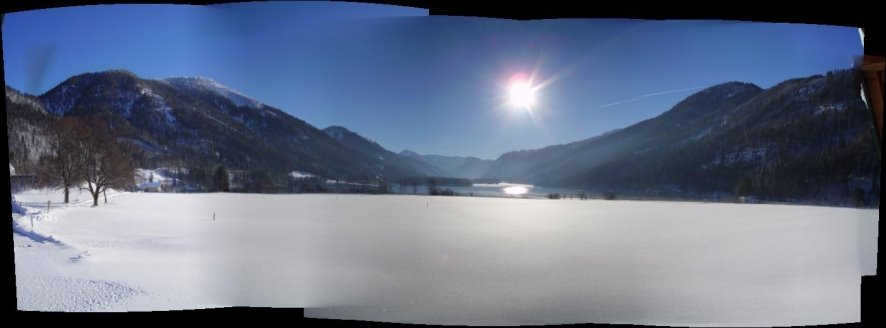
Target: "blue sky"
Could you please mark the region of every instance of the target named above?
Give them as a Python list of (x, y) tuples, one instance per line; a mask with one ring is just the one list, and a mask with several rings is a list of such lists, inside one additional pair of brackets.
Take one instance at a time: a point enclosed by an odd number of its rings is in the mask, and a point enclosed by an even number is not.
[[(580, 140), (656, 116), (700, 88), (731, 81), (751, 82), (765, 88), (784, 80), (850, 67), (855, 57), (863, 52), (857, 28), (827, 26), (717, 21), (566, 20), (519, 21), (461, 17), (431, 17), (422, 9), (358, 3), (233, 3), (210, 6), (162, 5), (105, 5), (50, 9), (8, 14), (3, 25), (3, 54), (6, 84), (26, 92), (39, 95), (72, 75), (116, 68), (127, 69), (144, 78), (156, 79), (177, 76), (205, 76), (320, 127), (342, 125), (394, 151), (409, 149), (417, 152), (495, 158), (507, 151), (536, 148)], [(506, 81), (515, 73), (534, 73), (537, 81), (546, 81), (531, 112), (506, 106)]]

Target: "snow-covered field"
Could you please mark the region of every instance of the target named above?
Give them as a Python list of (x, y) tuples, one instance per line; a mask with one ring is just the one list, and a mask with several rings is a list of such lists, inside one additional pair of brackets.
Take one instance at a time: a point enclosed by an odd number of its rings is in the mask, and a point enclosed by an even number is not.
[[(13, 215), (18, 308), (24, 310), (77, 311), (129, 311), (239, 306), (305, 307), (305, 316), (438, 324), (524, 324), (596, 322), (674, 325), (801, 325), (860, 321), (859, 287), (861, 274), (874, 274), (879, 211), (827, 207), (669, 202), (552, 200), (386, 195), (130, 194), (122, 192), (95, 209), (85, 204), (50, 209), (35, 207), (25, 216)], [(41, 193), (15, 196), (27, 204), (41, 204)], [(32, 233), (29, 216), (36, 218)]]

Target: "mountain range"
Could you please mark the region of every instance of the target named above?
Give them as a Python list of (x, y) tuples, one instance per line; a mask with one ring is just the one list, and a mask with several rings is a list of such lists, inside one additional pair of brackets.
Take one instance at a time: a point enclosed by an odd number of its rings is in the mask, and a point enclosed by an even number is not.
[[(440, 169), (425, 162), (408, 157), (399, 155), (387, 150), (375, 142), (364, 137), (341, 126), (331, 126), (321, 130), (328, 135), (345, 146), (358, 151), (381, 161), (390, 172), (407, 172), (413, 176), (436, 176), (444, 174)], [(398, 175), (392, 173), (392, 176), (402, 176), (402, 174)]]
[(570, 143), (506, 153), (494, 160), (455, 156), (422, 155), (406, 149), (397, 154), (341, 125), (321, 129), (205, 77), (182, 77), (159, 80), (143, 79), (123, 69), (75, 75), (39, 96), (28, 95), (6, 86), (7, 120), (10, 162), (19, 172), (33, 167), (45, 150), (44, 129), (60, 116), (99, 117), (111, 123), (126, 142), (137, 144), (143, 150), (136, 159), (142, 167), (179, 166), (195, 172), (221, 164), (236, 170), (264, 173), (276, 178), (297, 170), (328, 178), (362, 181), (431, 176), (515, 182), (641, 196), (698, 197), (747, 196), (772, 201), (879, 204), (880, 164), (879, 152), (872, 119), (860, 97), (854, 71), (846, 70), (788, 80), (766, 89), (748, 83), (732, 82), (716, 85), (693, 94), (660, 115), (605, 134)]
[(173, 78), (161, 80), (142, 79), (125, 69), (75, 75), (40, 96), (24, 94), (7, 86), (7, 121), (11, 163), (18, 168), (28, 168), (41, 151), (38, 143), (47, 122), (60, 116), (99, 117), (111, 123), (127, 140), (140, 146), (143, 152), (138, 164), (150, 167), (183, 165), (194, 169), (222, 164), (233, 169), (271, 172), (271, 176), (284, 176), (293, 171), (308, 172), (329, 178), (368, 181), (380, 175), (392, 177), (424, 175), (423, 168), (389, 163), (383, 158), (349, 147), (309, 124), (280, 110), (257, 101), (207, 78)]
[(489, 171), (490, 166), (494, 161), (470, 156), (466, 157), (460, 156), (426, 155), (421, 155), (415, 152), (408, 150), (404, 150), (399, 153), (402, 156), (419, 160), (435, 167), (440, 171), (439, 175), (451, 177), (470, 179), (476, 179), (480, 178)]
[(534, 150), (505, 153), (494, 162), (483, 177), (546, 186), (571, 187), (630, 195), (699, 198), (740, 195), (771, 201), (800, 202), (823, 204), (879, 204), (880, 176), (880, 156), (871, 114), (859, 96), (859, 85), (852, 70), (842, 70), (826, 74), (788, 80), (766, 89), (747, 83), (731, 82), (710, 87), (688, 97), (661, 115), (603, 135), (576, 142)]

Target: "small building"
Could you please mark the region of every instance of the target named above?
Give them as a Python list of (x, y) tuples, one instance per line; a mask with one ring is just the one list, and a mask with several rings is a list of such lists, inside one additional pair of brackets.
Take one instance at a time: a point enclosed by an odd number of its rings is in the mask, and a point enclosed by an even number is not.
[(163, 188), (160, 182), (143, 182), (137, 186), (137, 190), (139, 191), (148, 192), (162, 192)]
[(13, 193), (24, 190), (30, 188), (35, 188), (37, 185), (37, 180), (35, 174), (23, 174), (19, 172), (17, 173), (15, 169), (10, 162), (9, 168), (10, 172), (9, 182), (10, 181), (11, 190)]
[(177, 180), (173, 178), (166, 178), (165, 177), (155, 180), (155, 182), (158, 182), (163, 189), (171, 189), (178, 184)]

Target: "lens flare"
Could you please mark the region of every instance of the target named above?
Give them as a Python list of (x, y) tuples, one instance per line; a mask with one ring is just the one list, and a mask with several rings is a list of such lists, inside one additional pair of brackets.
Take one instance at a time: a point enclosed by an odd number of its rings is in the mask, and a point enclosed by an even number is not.
[(512, 77), (509, 83), (508, 90), (508, 96), (509, 102), (513, 107), (518, 108), (531, 109), (535, 102), (536, 95), (536, 89), (532, 84), (532, 80), (521, 74), (517, 74)]

